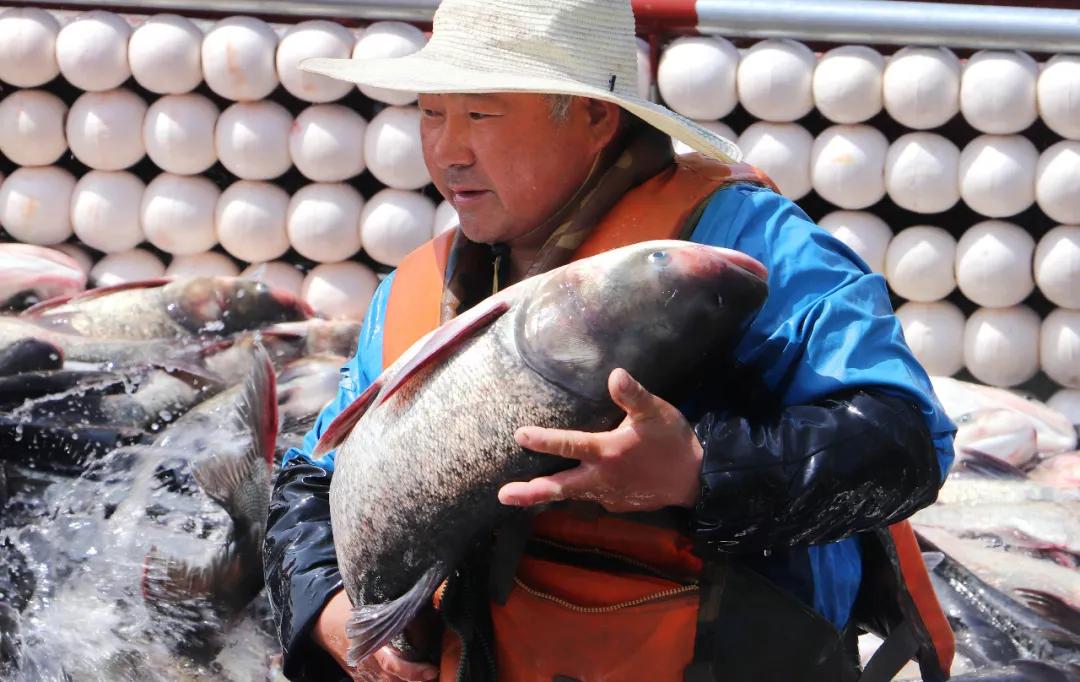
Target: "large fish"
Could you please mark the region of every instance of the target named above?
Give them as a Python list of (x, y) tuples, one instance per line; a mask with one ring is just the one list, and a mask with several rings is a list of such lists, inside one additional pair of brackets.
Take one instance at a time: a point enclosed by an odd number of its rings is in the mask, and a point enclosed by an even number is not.
[(1027, 501), (1014, 503), (997, 503), (981, 505), (947, 504), (936, 504), (918, 511), (912, 517), (912, 522), (919, 525), (945, 529), (960, 535), (996, 537), (1006, 544), (1051, 552), (1063, 552), (1080, 557), (1080, 503), (1063, 501)]
[(27, 244), (3, 243), (0, 247), (0, 310), (21, 309), (50, 298), (75, 294), (85, 289), (87, 278), (84, 272), (73, 258), (57, 250)]
[(304, 320), (312, 316), (310, 307), (292, 294), (256, 281), (224, 277), (200, 277), (173, 281), (162, 279), (128, 283), (95, 289), (79, 295), (48, 300), (25, 311), (21, 314), (43, 326), (92, 337), (137, 340), (160, 339), (181, 339), (200, 335), (223, 336), (276, 323)]
[(613, 428), (623, 415), (608, 395), (608, 377), (615, 368), (625, 368), (651, 392), (667, 396), (699, 377), (706, 356), (726, 358), (744, 324), (763, 302), (767, 292), (765, 267), (745, 254), (676, 240), (640, 243), (585, 259), (521, 282), (484, 301), (415, 344), (331, 424), (315, 451), (315, 457), (339, 445), (330, 497), (334, 538), (345, 587), (356, 608), (350, 629), (350, 662), (357, 662), (397, 636), (474, 541), (480, 540), (512, 512), (496, 499), (500, 485), (566, 469), (567, 460), (522, 450), (512, 436), (517, 427), (532, 425), (594, 431)]
[(0, 349), (0, 377), (31, 371), (57, 369), (63, 365), (63, 353), (60, 348), (42, 339), (34, 338), (19, 338)]
[(950, 418), (957, 422), (961, 428), (972, 421), (972, 417), (990, 410), (1007, 410), (1026, 421), (1025, 425), (1018, 427), (1022, 432), (1012, 439), (1004, 438), (998, 428), (996, 435), (1001, 438), (999, 445), (1005, 442), (1020, 442), (1026, 435), (1028, 427), (1036, 431), (1036, 448), (1041, 456), (1074, 450), (1077, 446), (1077, 430), (1065, 416), (1039, 401), (1027, 399), (1008, 390), (965, 382), (946, 377), (932, 376), (931, 380), (936, 394)]
[(1055, 456), (1039, 464), (1029, 475), (1031, 480), (1048, 485), (1064, 488), (1072, 488), (1080, 490), (1080, 452), (1073, 452)]

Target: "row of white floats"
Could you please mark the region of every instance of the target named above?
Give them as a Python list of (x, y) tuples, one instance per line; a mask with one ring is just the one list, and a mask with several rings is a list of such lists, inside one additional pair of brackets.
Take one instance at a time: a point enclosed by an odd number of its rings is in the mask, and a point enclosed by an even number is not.
[(414, 107), (388, 106), (369, 122), (353, 110), (338, 104), (311, 105), (295, 119), (283, 105), (269, 100), (233, 104), (222, 113), (210, 99), (196, 93), (164, 96), (149, 106), (131, 90), (122, 88), (82, 94), (69, 109), (57, 95), (41, 90), (19, 90), (0, 101), (0, 153), (21, 166), (43, 166), (57, 162), (69, 148), (76, 159), (94, 170), (124, 170), (147, 157), (165, 172), (186, 175), (201, 174), (219, 161), (232, 175), (245, 180), (270, 180), (285, 174), (294, 164), (306, 178), (321, 182), (345, 181), (368, 170), (384, 185), (398, 189), (419, 189), (430, 182), (420, 143), (420, 111)]
[(291, 196), (276, 184), (260, 181), (237, 181), (222, 191), (206, 177), (161, 174), (147, 185), (128, 171), (92, 171), (77, 180), (62, 167), (21, 167), (0, 184), (0, 225), (19, 242), (42, 245), (60, 244), (74, 235), (84, 244), (107, 254), (127, 251), (145, 240), (172, 255), (192, 255), (212, 249), (218, 242), (230, 254), (250, 264), (282, 257), (292, 246), (300, 255), (318, 262), (336, 262), (350, 259), (363, 248), (374, 260), (393, 267), (410, 251), (456, 221), (456, 214), (447, 202), (437, 209), (434, 201), (417, 192), (385, 188), (367, 200), (352, 186), (344, 183), (312, 183)]

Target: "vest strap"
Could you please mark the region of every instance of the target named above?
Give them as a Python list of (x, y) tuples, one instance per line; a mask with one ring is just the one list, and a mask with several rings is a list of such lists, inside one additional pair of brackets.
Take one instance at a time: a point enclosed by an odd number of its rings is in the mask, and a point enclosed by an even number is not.
[(858, 682), (889, 682), (909, 661), (913, 660), (919, 648), (919, 643), (914, 630), (910, 622), (905, 620), (892, 631), (869, 660)]

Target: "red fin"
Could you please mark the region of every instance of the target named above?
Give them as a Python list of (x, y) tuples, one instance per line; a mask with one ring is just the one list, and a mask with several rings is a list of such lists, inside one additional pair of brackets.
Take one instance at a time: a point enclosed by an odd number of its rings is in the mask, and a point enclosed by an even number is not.
[(312, 460), (321, 457), (341, 444), (374, 401), (382, 386), (382, 381), (377, 379), (333, 420), (324, 432), (311, 456)]
[(476, 333), (492, 323), (511, 308), (511, 300), (507, 297), (496, 295), (477, 305), (435, 330), (424, 343), (392, 376), (387, 378), (385, 389), (372, 407), (384, 401), (394, 393), (410, 378), (422, 369), (441, 359), (451, 351)]
[(173, 282), (172, 278), (164, 277), (123, 283), (91, 289), (77, 294), (55, 297), (41, 302), (20, 313), (24, 316), (35, 316), (41, 312), (55, 308), (68, 303), (89, 300), (126, 290), (158, 287)]

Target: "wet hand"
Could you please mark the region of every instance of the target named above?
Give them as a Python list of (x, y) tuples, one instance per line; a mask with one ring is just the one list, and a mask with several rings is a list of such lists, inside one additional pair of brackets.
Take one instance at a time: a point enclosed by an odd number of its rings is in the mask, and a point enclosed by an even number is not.
[(703, 450), (689, 423), (674, 406), (650, 393), (624, 370), (616, 368), (609, 377), (608, 386), (613, 401), (627, 413), (623, 422), (613, 431), (594, 433), (524, 426), (514, 433), (518, 444), (533, 451), (578, 460), (581, 464), (570, 469), (526, 482), (509, 483), (499, 490), (499, 501), (506, 505), (526, 506), (563, 500), (583, 500), (598, 503), (611, 512), (652, 511), (668, 506), (692, 507), (697, 499)]
[(384, 647), (353, 669), (346, 662), (348, 647), (346, 627), (353, 606), (344, 589), (334, 595), (323, 609), (312, 632), (313, 640), (331, 655), (341, 668), (347, 671), (352, 679), (358, 682), (420, 682), (437, 679), (439, 670), (431, 664), (410, 662), (389, 646)]

